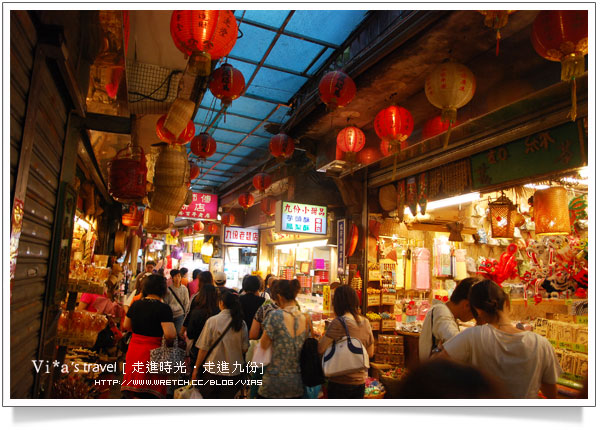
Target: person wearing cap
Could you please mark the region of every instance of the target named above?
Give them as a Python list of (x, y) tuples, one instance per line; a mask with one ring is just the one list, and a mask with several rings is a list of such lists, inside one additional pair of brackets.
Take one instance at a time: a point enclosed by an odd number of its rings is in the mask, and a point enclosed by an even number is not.
[(214, 281), (216, 286), (219, 290), (221, 294), (224, 294), (225, 292), (232, 291), (232, 290), (225, 286), (227, 279), (226, 274), (223, 272), (216, 272), (214, 276)]

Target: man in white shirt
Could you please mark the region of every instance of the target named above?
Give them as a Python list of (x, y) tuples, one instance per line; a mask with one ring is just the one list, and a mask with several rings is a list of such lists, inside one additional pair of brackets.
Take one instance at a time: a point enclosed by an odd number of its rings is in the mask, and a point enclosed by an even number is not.
[(472, 313), (468, 298), (469, 291), (472, 285), (482, 279), (471, 277), (462, 280), (456, 287), (447, 303), (436, 301), (425, 317), (419, 339), (419, 356), (421, 363), (430, 357), (432, 350), (440, 344), (445, 342), (459, 333), (459, 328), (457, 319), (465, 322), (473, 319)]

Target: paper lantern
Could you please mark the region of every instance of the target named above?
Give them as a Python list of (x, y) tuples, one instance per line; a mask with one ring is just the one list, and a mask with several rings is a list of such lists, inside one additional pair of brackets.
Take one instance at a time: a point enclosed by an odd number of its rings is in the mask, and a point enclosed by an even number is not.
[(252, 194), (247, 192), (243, 192), (238, 198), (238, 202), (246, 212), (248, 208), (250, 208), (254, 203), (254, 198)]
[[(450, 125), (450, 124), (447, 120), (446, 122), (442, 121), (441, 116), (437, 116), (432, 118), (426, 122), (423, 128), (422, 135), (423, 139), (427, 139), (438, 135), (443, 133), (447, 131)], [(451, 125), (454, 127), (459, 123), (455, 122)]]
[(193, 226), (194, 231), (199, 232), (203, 231), (204, 229), (204, 225), (201, 221), (197, 221)]
[(397, 206), (397, 192), (396, 188), (393, 184), (389, 184), (384, 186), (379, 189), (379, 202), (381, 207), (384, 211), (389, 212), (395, 210)]
[(378, 150), (374, 148), (370, 147), (366, 147), (357, 154), (357, 158), (358, 162), (364, 166), (371, 164), (375, 162), (381, 158), (381, 156)]
[[(472, 72), (464, 65), (453, 62), (447, 62), (438, 66), (430, 73), (425, 82), (425, 91), (427, 98), (431, 104), (438, 108), (442, 109), (441, 116), (442, 122), (448, 122), (452, 124), (456, 122), (457, 109), (467, 104), (472, 98), (474, 94), (476, 86), (475, 78)], [(444, 143), (444, 148), (448, 145), (451, 127), (448, 127)]]
[(538, 190), (533, 194), (535, 231), (536, 235), (568, 235), (571, 230), (569, 216), (569, 204), (568, 195), (566, 189), (562, 187), (552, 187), (542, 190)]
[(272, 179), (270, 175), (266, 173), (261, 173), (256, 174), (253, 178), (253, 182), (252, 180), (254, 186), (259, 192), (264, 193), (266, 189), (268, 189), (272, 184)]
[[(383, 156), (386, 157), (392, 154), (394, 146), (390, 141), (386, 139), (382, 139), (380, 143), (380, 151)], [(406, 149), (408, 145), (406, 141), (400, 143), (400, 150), (404, 150)]]
[(356, 87), (354, 82), (348, 75), (341, 71), (331, 71), (322, 78), (319, 84), (319, 92), (321, 100), (327, 105), (328, 109), (333, 110), (339, 107), (343, 107), (350, 103), (356, 94)]
[(212, 94), (217, 98), (221, 100), (222, 106), (228, 107), (232, 102), (234, 100), (240, 97), (245, 88), (245, 80), (243, 74), (237, 69), (228, 63), (225, 63), (213, 72), (212, 79), (209, 85), (209, 88)]
[(380, 138), (388, 141), (388, 152), (399, 152), (401, 142), (405, 142), (412, 133), (414, 126), (414, 122), (412, 116), (408, 110), (402, 107), (392, 105), (380, 111), (376, 116), (374, 122), (374, 128), (376, 133)]
[(275, 158), (279, 159), (290, 158), (293, 154), (295, 147), (294, 139), (283, 133), (281, 133), (272, 137), (269, 144), (269, 148), (270, 152)]
[(177, 137), (172, 133), (164, 127), (165, 122), (167, 115), (162, 115), (157, 122), (156, 127), (156, 133), (158, 138), (162, 141), (171, 144), (175, 144), (182, 145), (190, 141), (194, 137), (195, 131), (195, 126), (192, 120), (188, 121), (188, 125), (184, 129)]
[(210, 223), (207, 228), (209, 234), (214, 235), (218, 234), (219, 232), (219, 225), (215, 223)]
[(234, 224), (235, 220), (235, 218), (233, 214), (229, 213), (223, 213), (221, 216), (221, 220), (222, 224), (226, 226), (230, 226)]
[(485, 16), (484, 23), (486, 26), (496, 30), (496, 57), (499, 53), (499, 42), (501, 38), (500, 29), (504, 27), (508, 22), (508, 16), (514, 13), (514, 10), (492, 10), (488, 11), (478, 11)]
[(533, 23), (532, 28), (531, 40), (534, 48), (539, 55), (548, 60), (561, 62), (561, 81), (571, 81), (571, 92), (572, 106), (569, 116), (573, 122), (576, 118), (577, 111), (576, 102), (576, 86), (575, 79), (585, 73), (585, 62), (584, 57), (588, 52), (588, 12), (584, 10), (568, 10), (564, 11), (546, 10), (539, 13)]
[(179, 236), (179, 231), (177, 229), (173, 229), (170, 231), (170, 235), (175, 238), (175, 237)]
[(516, 207), (509, 198), (502, 193), (501, 197), (494, 201), (488, 204), (489, 209), (492, 237), (493, 238), (513, 238), (515, 225), (514, 226), (515, 216), (513, 215), (516, 211)]
[(343, 152), (352, 152), (356, 153), (360, 151), (364, 146), (366, 142), (366, 139), (364, 134), (360, 128), (352, 126), (350, 126), (343, 129), (338, 133), (337, 138), (337, 147)]
[(203, 160), (213, 155), (216, 151), (217, 145), (215, 139), (209, 134), (204, 132), (192, 138), (190, 145), (191, 152)]
[(194, 163), (190, 163), (190, 176), (189, 174), (190, 180), (194, 180), (195, 179), (199, 176), (200, 172), (200, 168)]
[(264, 214), (270, 217), (274, 215), (276, 211), (276, 206), (277, 200), (271, 197), (267, 197), (261, 201), (261, 209)]

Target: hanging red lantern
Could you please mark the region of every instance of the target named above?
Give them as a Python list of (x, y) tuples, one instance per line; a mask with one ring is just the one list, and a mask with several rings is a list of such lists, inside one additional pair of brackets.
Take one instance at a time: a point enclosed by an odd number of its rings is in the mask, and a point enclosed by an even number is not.
[(200, 220), (193, 225), (193, 230), (197, 232), (200, 232), (204, 230), (204, 225)]
[(189, 121), (188, 124), (178, 137), (176, 137), (168, 130), (164, 126), (167, 115), (162, 115), (157, 122), (156, 127), (156, 133), (159, 139), (164, 142), (171, 144), (175, 144), (182, 145), (190, 141), (194, 137), (195, 131), (195, 126), (192, 120)]
[(170, 231), (170, 235), (173, 237), (177, 237), (179, 234), (178, 230), (177, 229), (173, 229)]
[(268, 189), (272, 184), (272, 179), (270, 175), (266, 173), (257, 173), (253, 178), (253, 184), (254, 186), (259, 192), (264, 193), (266, 189)]
[(588, 52), (588, 10), (568, 10), (564, 11), (546, 10), (539, 13), (533, 23), (531, 38), (534, 49), (539, 55), (548, 60), (561, 62), (561, 81), (571, 81), (571, 92), (572, 106), (569, 116), (573, 122), (576, 118), (577, 111), (576, 102), (576, 86), (575, 79), (585, 74), (585, 61), (584, 57)]
[(356, 87), (354, 82), (348, 75), (341, 71), (331, 71), (322, 78), (319, 84), (319, 92), (321, 100), (324, 102), (331, 111), (339, 107), (343, 107), (350, 103), (356, 94)]
[(144, 247), (147, 246), (151, 245), (153, 243), (153, 239), (151, 238), (146, 238), (145, 240)]
[(364, 166), (368, 165), (380, 159), (381, 155), (377, 149), (371, 147), (367, 147), (362, 150), (357, 154), (357, 158), (358, 162)]
[(230, 226), (234, 224), (235, 220), (235, 218), (233, 214), (229, 213), (222, 213), (221, 217), (221, 221), (223, 225), (228, 226)]
[[(428, 76), (425, 83), (425, 91), (428, 101), (438, 108), (442, 109), (441, 116), (442, 122), (448, 122), (452, 124), (456, 122), (457, 109), (467, 104), (472, 98), (474, 94), (476, 86), (475, 78), (472, 72), (464, 65), (452, 62), (446, 62), (436, 67)], [(444, 143), (444, 148), (448, 145), (451, 127), (448, 127)]]
[(483, 11), (479, 10), (480, 13), (485, 16), (484, 20), (484, 24), (488, 27), (496, 30), (496, 57), (499, 53), (499, 42), (501, 37), (500, 33), (500, 29), (507, 25), (508, 21), (508, 16), (512, 14), (517, 11), (511, 10), (497, 10)]
[[(441, 116), (437, 116), (432, 118), (426, 122), (424, 126), (422, 131), (422, 135), (423, 139), (427, 139), (440, 134), (447, 131), (450, 123), (446, 121), (446, 122), (442, 121)], [(451, 125), (454, 127), (459, 123), (457, 121)]]
[(189, 179), (192, 180), (196, 179), (199, 176), (200, 172), (200, 168), (194, 163), (190, 163), (190, 172)]
[[(390, 141), (386, 139), (382, 139), (380, 143), (380, 151), (383, 156), (386, 157), (392, 154), (393, 152), (393, 145)], [(408, 145), (406, 141), (404, 141), (400, 143), (400, 150), (404, 150), (406, 149)]]
[(408, 110), (402, 107), (392, 105), (378, 112), (374, 121), (374, 128), (377, 135), (382, 139), (388, 140), (391, 152), (397, 152), (400, 143), (406, 141), (413, 131), (414, 123), (412, 116)]
[(211, 156), (216, 152), (217, 146), (215, 139), (209, 134), (205, 132), (203, 132), (191, 139), (190, 146), (191, 152), (203, 160)]
[(250, 208), (254, 203), (254, 198), (252, 194), (248, 192), (244, 192), (238, 197), (238, 201), (240, 205), (246, 212), (248, 208)]
[(274, 215), (276, 211), (276, 205), (277, 201), (275, 198), (271, 197), (267, 197), (261, 201), (261, 209), (264, 214), (270, 217)]
[(359, 152), (364, 146), (366, 142), (366, 139), (364, 134), (360, 128), (352, 126), (343, 129), (338, 133), (337, 138), (337, 147), (343, 152)]
[(225, 63), (213, 72), (212, 79), (209, 85), (209, 88), (212, 94), (217, 98), (221, 100), (222, 106), (228, 107), (230, 104), (242, 94), (245, 88), (245, 80), (243, 74), (237, 69), (228, 63)]
[(271, 153), (275, 158), (279, 159), (290, 158), (293, 153), (295, 148), (294, 139), (283, 133), (281, 133), (272, 137), (269, 144), (269, 149)]
[(215, 235), (219, 233), (219, 225), (214, 223), (210, 223), (208, 226), (208, 233), (212, 235)]

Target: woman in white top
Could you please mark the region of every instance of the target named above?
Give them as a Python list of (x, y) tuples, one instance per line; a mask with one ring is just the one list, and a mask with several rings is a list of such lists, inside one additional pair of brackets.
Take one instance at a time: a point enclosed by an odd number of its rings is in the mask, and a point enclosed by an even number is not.
[(442, 356), (446, 355), (455, 360), (476, 366), (494, 376), (503, 382), (510, 397), (517, 398), (537, 398), (539, 389), (546, 398), (557, 398), (557, 380), (562, 372), (553, 348), (547, 339), (533, 332), (519, 330), (512, 324), (508, 314), (510, 308), (508, 295), (492, 280), (483, 280), (473, 285), (468, 296), (473, 314), (482, 324), (465, 330), (444, 343)]

